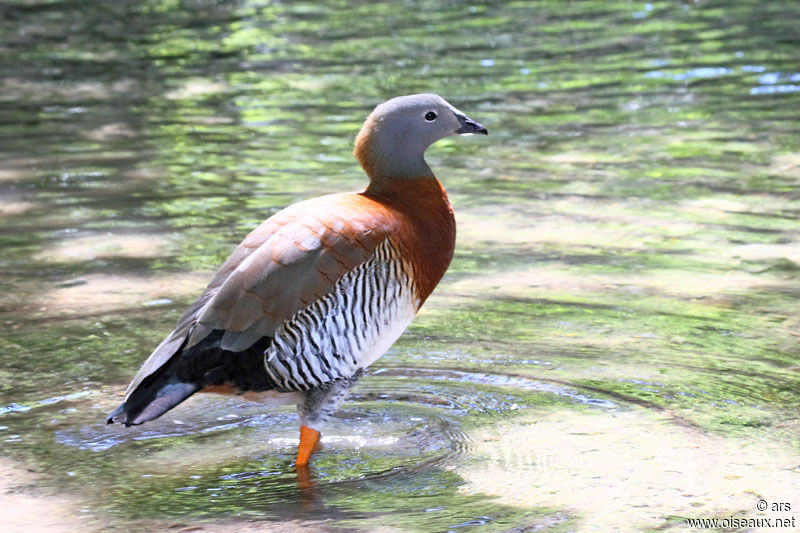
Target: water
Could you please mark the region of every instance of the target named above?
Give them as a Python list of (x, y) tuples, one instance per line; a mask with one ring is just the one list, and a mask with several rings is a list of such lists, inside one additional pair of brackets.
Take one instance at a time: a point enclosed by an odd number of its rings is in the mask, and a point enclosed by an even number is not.
[[(791, 517), (792, 512), (756, 511), (756, 501), (795, 503), (798, 492), (798, 296), (800, 292), (800, 74), (797, 2), (503, 2), (311, 3), (160, 1), (98, 3), (7, 0), (0, 6), (0, 458), (7, 526), (55, 530), (297, 528), (424, 531), (685, 530), (685, 517)], [(308, 479), (300, 479), (291, 466), (297, 425), (292, 409), (269, 410), (225, 397), (196, 397), (158, 421), (131, 430), (103, 424), (131, 376), (243, 235), (270, 214), (295, 200), (363, 187), (364, 178), (351, 155), (353, 137), (370, 108), (393, 95), (437, 91), (490, 129), (489, 138), (446, 139), (429, 150), (428, 160), (450, 192), (460, 226), (454, 265), (407, 333), (369, 372), (327, 430)]]

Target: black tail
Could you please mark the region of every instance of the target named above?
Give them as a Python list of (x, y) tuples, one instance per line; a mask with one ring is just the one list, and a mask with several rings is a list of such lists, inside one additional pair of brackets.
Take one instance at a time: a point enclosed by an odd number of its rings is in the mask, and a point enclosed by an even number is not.
[(139, 424), (157, 418), (186, 399), (199, 389), (197, 385), (190, 383), (173, 382), (175, 383), (166, 383), (159, 386), (145, 387), (140, 385), (133, 394), (114, 411), (108, 416), (107, 423), (121, 423), (127, 426)]
[(231, 352), (219, 348), (223, 331), (215, 330), (199, 343), (186, 350), (182, 347), (165, 365), (142, 381), (121, 405), (108, 416), (107, 423), (121, 423), (127, 426), (140, 424), (157, 418), (182, 402), (196, 392), (206, 387), (230, 384), (241, 392), (268, 390), (274, 388), (266, 372), (263, 359), (265, 351), (272, 341), (270, 337), (263, 337), (251, 347), (241, 352)]

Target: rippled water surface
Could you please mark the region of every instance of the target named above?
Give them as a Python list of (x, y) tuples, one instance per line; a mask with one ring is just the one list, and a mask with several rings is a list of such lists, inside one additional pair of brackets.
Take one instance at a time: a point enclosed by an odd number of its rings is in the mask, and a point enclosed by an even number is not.
[[(337, 531), (612, 531), (687, 530), (686, 517), (794, 517), (794, 512), (756, 509), (757, 500), (800, 507), (798, 403), (800, 399), (800, 52), (800, 5), (795, 0), (660, 2), (298, 2), (185, 0), (102, 2), (6, 0), (0, 5), (0, 462), (5, 526), (18, 530), (284, 530), (296, 528)], [(238, 241), (260, 221), (289, 203), (321, 194), (363, 188), (364, 177), (351, 155), (353, 139), (370, 108), (393, 95), (437, 91), (490, 130), (489, 138), (449, 138), (429, 149), (428, 160), (450, 192), (460, 226), (456, 255), (449, 272), (407, 333), (371, 368), (325, 433), (308, 477), (292, 468), (298, 423), (292, 408), (269, 409), (227, 397), (197, 396), (155, 422), (129, 429), (103, 424), (133, 374)]]

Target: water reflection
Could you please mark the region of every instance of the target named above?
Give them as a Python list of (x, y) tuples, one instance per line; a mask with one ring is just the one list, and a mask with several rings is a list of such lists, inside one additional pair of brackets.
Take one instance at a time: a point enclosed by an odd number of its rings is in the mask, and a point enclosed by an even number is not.
[[(249, 526), (421, 530), (685, 528), (680, 516), (752, 515), (751, 490), (770, 500), (798, 492), (792, 452), (797, 452), (797, 316), (800, 191), (796, 2), (661, 3), (597, 2), (366, 3), (344, 7), (333, 2), (117, 2), (99, 7), (82, 3), (12, 0), (0, 11), (0, 134), (0, 442), (3, 491), (36, 483), (42, 512), (5, 514), (12, 525), (45, 513), (76, 529), (132, 523), (135, 528), (202, 527), (245, 531)], [(298, 473), (290, 466), (297, 422), (291, 410), (265, 412), (255, 405), (211, 397), (195, 398), (172, 416), (129, 432), (102, 424), (127, 379), (247, 230), (286, 204), (316, 195), (360, 188), (364, 180), (350, 154), (353, 137), (371, 106), (391, 95), (435, 91), (485, 120), (495, 140), (490, 147), (444, 141), (430, 150), (429, 160), (449, 189), (458, 216), (459, 240), (452, 269), (411, 329), (367, 377), (335, 421), (311, 471)], [(23, 502), (6, 494), (3, 501), (23, 509)]]

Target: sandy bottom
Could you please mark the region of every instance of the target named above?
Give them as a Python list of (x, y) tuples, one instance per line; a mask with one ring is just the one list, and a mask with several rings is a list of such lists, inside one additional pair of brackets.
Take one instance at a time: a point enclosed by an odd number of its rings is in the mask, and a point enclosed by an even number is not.
[(154, 258), (165, 254), (169, 246), (169, 240), (165, 237), (157, 235), (145, 235), (108, 233), (72, 238), (66, 238), (46, 248), (34, 256), (34, 260), (48, 262), (67, 262), (88, 261), (103, 257), (146, 258)]
[[(0, 199), (0, 218), (17, 216), (23, 214), (28, 211), (42, 207), (39, 204), (25, 201), (15, 201), (7, 199)], [(0, 181), (2, 181), (2, 176), (0, 173)]]
[(144, 305), (156, 305), (160, 303), (170, 303), (166, 300), (185, 298), (194, 295), (199, 296), (209, 277), (206, 273), (182, 273), (157, 278), (132, 276), (120, 276), (101, 274), (92, 274), (80, 278), (81, 285), (52, 289), (41, 302), (49, 312), (72, 312), (88, 308), (96, 311), (105, 310), (122, 309)]
[(42, 476), (26, 468), (23, 464), (4, 458), (0, 458), (0, 530), (4, 533), (59, 533), (76, 532), (87, 533), (124, 530), (142, 532), (223, 532), (240, 533), (265, 532), (326, 531), (324, 521), (289, 521), (276, 523), (233, 521), (228, 522), (188, 523), (172, 521), (142, 521), (131, 523), (114, 523), (91, 512), (77, 496), (54, 494), (38, 482)]
[(41, 476), (25, 468), (22, 464), (0, 457), (0, 515), (2, 519), (2, 531), (9, 533), (58, 532), (81, 531), (99, 531), (95, 519), (90, 513), (83, 511), (78, 498), (51, 494), (35, 485)]
[[(578, 531), (613, 531), (687, 529), (685, 518), (792, 518), (800, 524), (800, 468), (788, 445), (768, 441), (744, 443), (704, 434), (698, 430), (679, 426), (654, 414), (641, 411), (599, 414), (563, 411), (540, 418), (515, 421), (514, 425), (498, 425), (474, 433), (475, 453), (482, 458), (457, 472), (469, 482), (460, 489), (467, 494), (484, 494), (497, 497), (498, 503), (526, 508), (539, 507), (565, 510), (579, 520)], [(760, 511), (756, 508), (760, 499), (772, 504), (783, 502), (791, 504), (790, 512)]]

